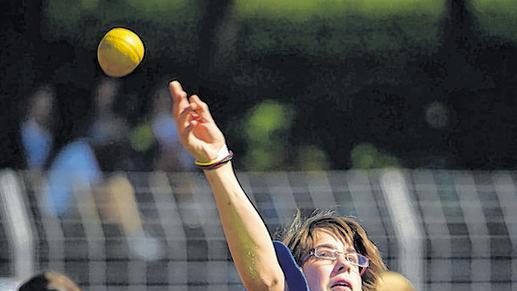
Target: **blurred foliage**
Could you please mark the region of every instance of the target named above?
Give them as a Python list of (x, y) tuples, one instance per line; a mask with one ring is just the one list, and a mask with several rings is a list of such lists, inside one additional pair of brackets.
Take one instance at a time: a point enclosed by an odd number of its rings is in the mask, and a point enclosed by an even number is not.
[(517, 1), (511, 0), (471, 0), (474, 15), (476, 16), (484, 33), (488, 35), (493, 35), (510, 39), (517, 40), (517, 35), (516, 31), (517, 23)]
[(398, 160), (394, 157), (388, 154), (381, 151), (371, 144), (366, 143), (355, 146), (351, 152), (352, 167), (358, 169), (371, 169), (393, 167), (400, 167)]
[(268, 100), (264, 101), (253, 109), (247, 122), (246, 131), (248, 139), (249, 140), (254, 143), (266, 142), (279, 132), (284, 131), (289, 128), (291, 121), (289, 114), (284, 106), (274, 101)]
[[(236, 1), (235, 15), (246, 29), (246, 35), (241, 35), (243, 43), (242, 49), (255, 55), (266, 55), (274, 52), (289, 51), (321, 57), (332, 57), (343, 60), (352, 55), (370, 51), (400, 50), (408, 45), (407, 41), (411, 38), (411, 45), (416, 49), (432, 50), (436, 47), (438, 32), (437, 23), (443, 13), (443, 2), (434, 0), (418, 1), (407, 0), (387, 1), (383, 0), (367, 1), (313, 1), (309, 0), (297, 1), (253, 1)], [(79, 5), (70, 5), (68, 0), (47, 1), (46, 14), (49, 27), (47, 33), (49, 39), (67, 39), (91, 48), (96, 47), (98, 41), (107, 30), (114, 26), (131, 26), (144, 40), (147, 51), (158, 56), (164, 55), (192, 59), (198, 44), (196, 27), (200, 13), (195, 1), (176, 0), (172, 1), (155, 0), (149, 1), (127, 0), (112, 1), (82, 0)]]
[(131, 148), (139, 152), (143, 152), (148, 150), (152, 147), (155, 142), (155, 137), (152, 130), (151, 126), (146, 123), (138, 126), (133, 130), (131, 134), (130, 139)]
[(431, 0), (421, 1), (406, 0), (388, 1), (384, 0), (366, 1), (343, 0), (325, 1), (313, 1), (309, 0), (295, 1), (254, 0), (250, 1), (236, 1), (236, 13), (243, 23), (247, 23), (247, 36), (244, 41), (248, 49), (253, 53), (265, 55), (276, 52), (289, 51), (320, 57), (331, 57), (337, 60), (344, 60), (352, 56), (371, 51), (392, 51), (404, 49), (409, 45), (414, 49), (422, 49), (428, 52), (436, 48), (439, 32), (438, 22), (444, 16), (444, 1)]
[(147, 58), (158, 57), (164, 55), (171, 55), (192, 61), (195, 56), (195, 50), (197, 46), (197, 26), (199, 9), (195, 7), (195, 1), (175, 0), (148, 0), (144, 1), (130, 0), (105, 1), (101, 0), (83, 0), (77, 5), (70, 5), (70, 1), (64, 0), (46, 0), (44, 10), (44, 21), (47, 25), (43, 32), (44, 36), (52, 41), (65, 40), (92, 50), (96, 48), (99, 41), (110, 28), (117, 26), (128, 27), (135, 31), (143, 40), (146, 50)]
[[(517, 2), (510, 0), (371, 0), (367, 1), (347, 0), (231, 0), (214, 3), (206, 0), (80, 0), (72, 4), (66, 0), (42, 0), (41, 20), (30, 33), (41, 41), (35, 43), (21, 66), (24, 78), (72, 85), (79, 88), (59, 88), (61, 113), (71, 115), (60, 123), (64, 127), (80, 117), (86, 124), (89, 111), (89, 90), (101, 73), (95, 59), (98, 41), (113, 26), (129, 27), (140, 35), (146, 48), (144, 60), (135, 72), (123, 79), (123, 92), (116, 110), (125, 114), (130, 124), (136, 125), (149, 108), (148, 90), (173, 78), (182, 80), (188, 92), (199, 94), (207, 101), (236, 153), (247, 157), (236, 162), (245, 168), (261, 170), (299, 167), (313, 169), (358, 167), (363, 168), (382, 167), (386, 165), (445, 167), (483, 167), (502, 164), (508, 166), (517, 165), (517, 156), (513, 140), (517, 140), (517, 119), (513, 106), (517, 60)], [(149, 129), (139, 128), (133, 137), (135, 148), (148, 148)], [(67, 135), (68, 131), (58, 130), (58, 134)]]
[(240, 0), (236, 2), (236, 9), (240, 15), (247, 16), (260, 16), (270, 18), (283, 17), (302, 22), (308, 18), (318, 16), (329, 17), (345, 14), (365, 15), (369, 17), (380, 17), (390, 15), (413, 14), (417, 13), (419, 14), (423, 11), (438, 14), (443, 12), (444, 0), (373, 0), (366, 1), (346, 0), (284, 0), (280, 1), (274, 0)]
[(253, 108), (250, 112), (244, 126), (244, 130), (248, 146), (248, 151), (245, 157), (245, 168), (248, 170), (261, 171), (279, 169), (285, 162), (285, 154), (288, 135), (288, 131), (291, 125), (293, 112), (286, 106), (271, 100), (266, 100)]
[(299, 147), (298, 152), (298, 165), (297, 169), (303, 171), (320, 171), (327, 170), (330, 168), (330, 164), (326, 152), (320, 148), (314, 145), (307, 145)]

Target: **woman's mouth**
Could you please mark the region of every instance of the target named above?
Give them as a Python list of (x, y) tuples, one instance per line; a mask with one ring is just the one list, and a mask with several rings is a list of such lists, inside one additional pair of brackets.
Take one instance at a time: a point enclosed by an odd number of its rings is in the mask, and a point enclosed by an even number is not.
[(352, 286), (351, 286), (350, 282), (349, 282), (345, 280), (341, 280), (334, 282), (331, 286), (331, 290), (336, 291), (347, 291), (352, 290)]

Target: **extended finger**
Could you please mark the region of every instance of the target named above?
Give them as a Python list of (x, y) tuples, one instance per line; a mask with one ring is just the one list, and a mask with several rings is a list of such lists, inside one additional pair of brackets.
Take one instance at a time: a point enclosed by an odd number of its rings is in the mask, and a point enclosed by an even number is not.
[(190, 105), (187, 99), (187, 94), (183, 89), (181, 85), (178, 81), (173, 81), (169, 83), (169, 89), (172, 100), (173, 106), (172, 110), (173, 116), (173, 117), (178, 118), (181, 113), (186, 108)]
[(178, 115), (176, 123), (180, 132), (184, 131), (186, 127), (188, 127), (190, 123), (193, 118), (193, 115), (194, 113), (190, 107), (187, 107)]
[(192, 95), (189, 99), (190, 103), (190, 107), (198, 114), (203, 118), (209, 120), (213, 120), (209, 110), (208, 105), (204, 102), (196, 95)]

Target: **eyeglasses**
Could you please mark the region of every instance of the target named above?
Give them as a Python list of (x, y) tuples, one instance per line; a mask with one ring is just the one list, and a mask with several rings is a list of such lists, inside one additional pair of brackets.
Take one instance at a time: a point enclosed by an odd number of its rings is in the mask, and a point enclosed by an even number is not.
[(339, 251), (333, 248), (325, 246), (318, 246), (310, 251), (302, 260), (303, 264), (309, 257), (313, 256), (319, 259), (334, 261), (338, 259), (339, 255), (343, 255), (346, 261), (352, 265), (356, 266), (361, 268), (361, 276), (369, 265), (369, 259), (365, 256), (356, 252), (345, 252)]

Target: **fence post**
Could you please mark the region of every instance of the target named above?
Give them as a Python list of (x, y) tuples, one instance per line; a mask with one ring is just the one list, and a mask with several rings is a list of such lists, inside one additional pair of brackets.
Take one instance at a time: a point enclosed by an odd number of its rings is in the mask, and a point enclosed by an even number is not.
[(0, 174), (0, 186), (1, 214), (6, 224), (8, 235), (12, 240), (11, 247), (13, 248), (14, 274), (16, 278), (27, 278), (33, 275), (34, 261), (34, 247), (33, 236), (29, 218), (25, 204), (24, 197), (16, 173), (12, 170), (3, 170)]
[(393, 223), (395, 232), (399, 241), (399, 254), (400, 270), (403, 275), (407, 276), (417, 290), (422, 290), (424, 269), (423, 268), (423, 234), (419, 223), (420, 217), (410, 201), (413, 201), (410, 196), (406, 181), (402, 172), (398, 170), (393, 169), (381, 172), (380, 183), (389, 214)]

